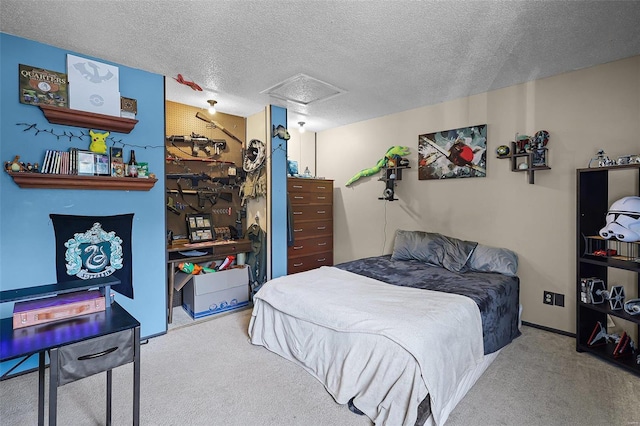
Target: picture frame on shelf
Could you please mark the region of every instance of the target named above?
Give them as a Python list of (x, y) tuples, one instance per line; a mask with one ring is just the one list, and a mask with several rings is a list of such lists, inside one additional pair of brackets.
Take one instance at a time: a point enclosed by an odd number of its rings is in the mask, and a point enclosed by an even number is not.
[(109, 150), (110, 161), (111, 165), (111, 176), (116, 177), (125, 177), (125, 169), (123, 153), (123, 147), (118, 147), (112, 146)]
[(102, 176), (111, 176), (111, 169), (110, 165), (109, 156), (105, 154), (94, 153), (95, 171), (95, 175)]
[(199, 214), (187, 214), (186, 219), (189, 239), (191, 243), (211, 241), (214, 239), (214, 232), (212, 226), (212, 216), (208, 213), (201, 213)]
[(94, 153), (89, 151), (82, 151), (78, 150), (77, 155), (77, 169), (78, 175), (95, 175), (96, 167)]

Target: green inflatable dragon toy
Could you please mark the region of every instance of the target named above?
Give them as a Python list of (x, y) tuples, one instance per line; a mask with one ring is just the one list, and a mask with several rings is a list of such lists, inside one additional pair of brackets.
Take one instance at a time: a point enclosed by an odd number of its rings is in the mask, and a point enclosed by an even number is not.
[(393, 146), (388, 149), (383, 158), (379, 160), (375, 166), (367, 169), (363, 169), (351, 178), (350, 180), (344, 185), (348, 187), (361, 178), (371, 176), (381, 171), (383, 167), (387, 165), (389, 160), (394, 158), (398, 159), (409, 154), (410, 152), (409, 148), (404, 146)]

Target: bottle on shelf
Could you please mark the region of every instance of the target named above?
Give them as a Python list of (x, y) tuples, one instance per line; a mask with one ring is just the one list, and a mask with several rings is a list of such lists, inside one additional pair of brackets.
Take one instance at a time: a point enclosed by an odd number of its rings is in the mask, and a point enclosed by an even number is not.
[(129, 177), (137, 177), (138, 175), (138, 164), (135, 157), (135, 151), (131, 149), (130, 154), (130, 159), (127, 165), (127, 171), (126, 175)]

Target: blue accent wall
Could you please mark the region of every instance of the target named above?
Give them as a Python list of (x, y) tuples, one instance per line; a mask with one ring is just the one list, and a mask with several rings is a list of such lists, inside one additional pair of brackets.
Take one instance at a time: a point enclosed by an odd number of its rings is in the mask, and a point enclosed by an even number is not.
[[(271, 268), (272, 274), (271, 278), (276, 278), (282, 276), (287, 275), (287, 171), (287, 141), (273, 135), (270, 129), (272, 135), (271, 144), (271, 186), (269, 194), (271, 198), (271, 239), (272, 245)], [(271, 126), (279, 127), (277, 125), (287, 126), (287, 110), (281, 107), (271, 106)]]
[[(164, 123), (165, 117), (164, 80), (163, 76), (111, 63), (99, 58), (90, 58), (119, 67), (121, 96), (137, 99), (139, 121), (130, 134), (111, 133), (111, 137), (121, 142), (115, 146), (124, 146), (124, 157), (128, 161), (130, 149), (135, 149), (137, 162), (147, 162), (151, 171), (159, 180), (150, 191), (43, 189), (20, 189), (6, 172), (0, 172), (0, 289), (4, 290), (56, 283), (54, 232), (49, 213), (81, 215), (109, 215), (134, 213), (132, 235), (133, 281), (135, 299), (131, 300), (116, 293), (116, 301), (140, 321), (142, 338), (166, 333), (166, 267), (164, 171)], [(41, 163), (47, 149), (66, 150), (71, 147), (88, 149), (89, 137), (80, 140), (58, 135), (88, 133), (89, 129), (49, 124), (38, 106), (26, 105), (19, 102), (18, 65), (22, 64), (66, 73), (66, 53), (87, 57), (87, 56), (6, 34), (0, 32), (0, 159), (3, 164), (19, 154), (23, 162)], [(4, 318), (12, 315), (13, 304), (7, 303), (0, 307), (0, 316)], [(35, 124), (38, 128), (55, 133), (31, 131), (19, 123)], [(4, 373), (10, 365), (3, 363), (0, 367), (0, 374)], [(23, 369), (36, 367), (34, 363), (25, 365)], [(114, 141), (108, 140), (108, 146), (112, 146)]]

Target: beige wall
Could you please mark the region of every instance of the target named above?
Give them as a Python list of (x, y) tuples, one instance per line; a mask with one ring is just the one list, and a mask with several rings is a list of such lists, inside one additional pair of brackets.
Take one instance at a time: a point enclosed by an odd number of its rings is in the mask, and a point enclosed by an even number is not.
[[(523, 320), (533, 323), (570, 332), (575, 332), (575, 239), (576, 169), (585, 167), (600, 147), (612, 157), (640, 152), (640, 56), (468, 97), (437, 105), (424, 107), (317, 133), (317, 174), (335, 180), (334, 237), (335, 262), (391, 253), (395, 229), (424, 230), (511, 249), (519, 254)], [(436, 181), (419, 181), (417, 175), (417, 139), (420, 134), (484, 123), (488, 125), (487, 177)], [(550, 170), (536, 172), (534, 185), (528, 184), (526, 173), (511, 173), (509, 161), (495, 158), (495, 147), (513, 140), (516, 132), (531, 135), (542, 129), (550, 131)], [(396, 189), (397, 202), (378, 201), (384, 188), (377, 175), (363, 179), (348, 189), (343, 184), (359, 170), (373, 166), (391, 145), (405, 145), (411, 148), (411, 169), (405, 171)], [(566, 307), (542, 305), (543, 290), (566, 294)], [(615, 189), (620, 197), (638, 188)]]

